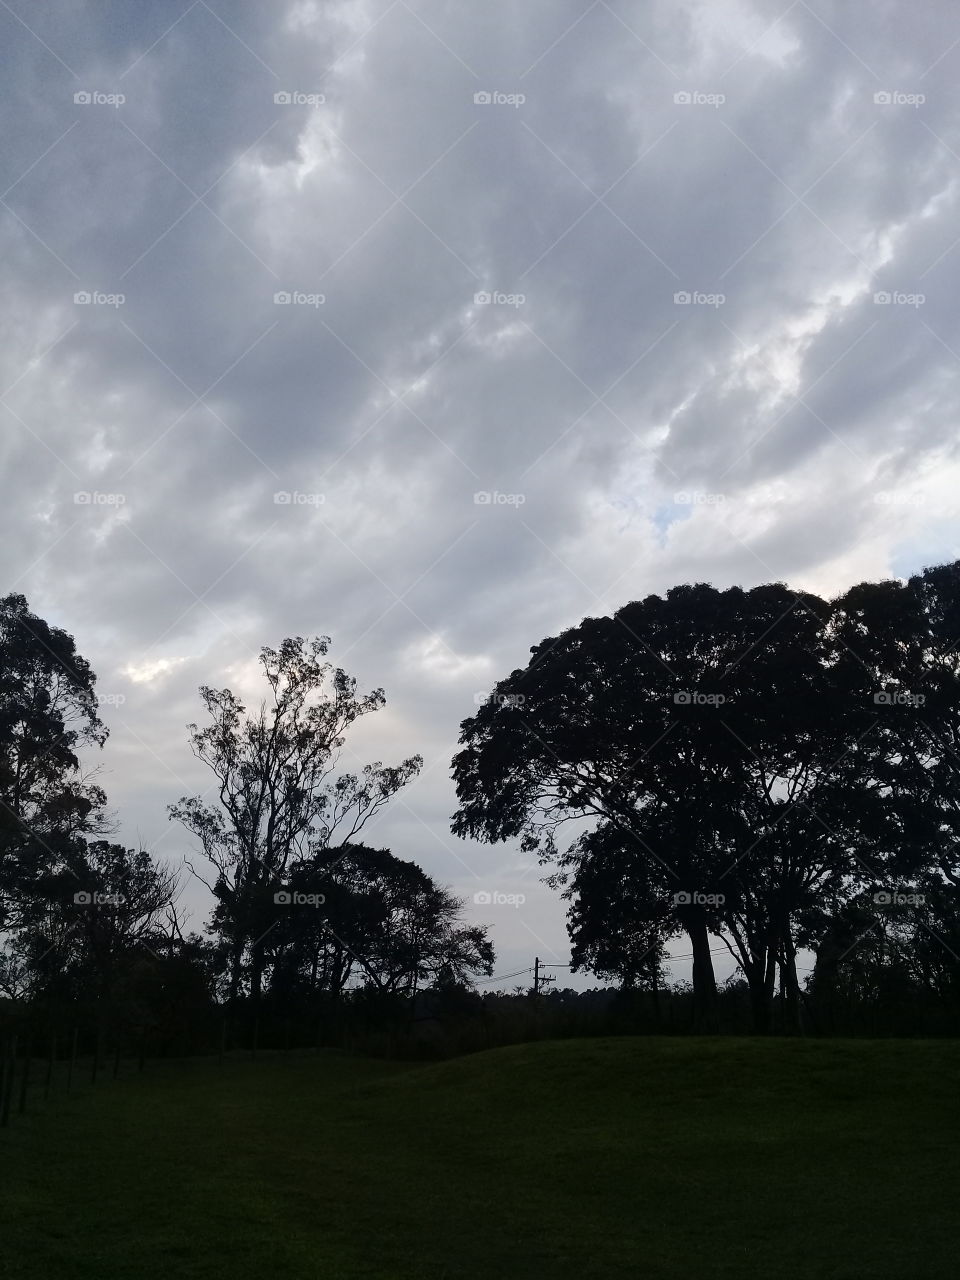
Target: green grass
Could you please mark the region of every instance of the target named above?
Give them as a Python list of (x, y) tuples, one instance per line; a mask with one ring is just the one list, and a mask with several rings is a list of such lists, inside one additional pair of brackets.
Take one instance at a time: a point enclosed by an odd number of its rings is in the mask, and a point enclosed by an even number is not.
[(557, 1280), (595, 1278), (786, 1280), (943, 1280), (957, 1274), (960, 1043), (924, 1041), (786, 1041), (614, 1038), (524, 1044), (427, 1066), (363, 1060), (332, 1052), (176, 1063), (52, 1100), (0, 1134), (0, 1271), (11, 1280), (201, 1280), (360, 1280)]

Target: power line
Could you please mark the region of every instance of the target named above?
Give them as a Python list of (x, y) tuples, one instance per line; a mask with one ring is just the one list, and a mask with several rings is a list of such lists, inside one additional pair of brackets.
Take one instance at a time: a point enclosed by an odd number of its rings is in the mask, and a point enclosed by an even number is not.
[(532, 966), (528, 968), (508, 974), (499, 975), (495, 975), (486, 979), (479, 980), (475, 985), (484, 985), (493, 982), (520, 976), (529, 973), (533, 971)]
[[(682, 959), (692, 958), (694, 952), (677, 955), (668, 955), (664, 957), (665, 962), (669, 962)], [(573, 964), (546, 964), (541, 961), (540, 968), (573, 968)], [(720, 947), (711, 949), (710, 954), (729, 954), (727, 947)]]
[[(478, 980), (474, 985), (487, 985), (494, 982), (507, 980), (530, 973), (534, 973), (534, 993), (539, 994), (542, 986), (556, 980), (552, 977), (541, 976), (540, 971), (547, 968), (573, 968), (573, 964), (545, 963), (536, 958), (534, 966), (511, 973), (491, 976), (485, 979)], [(695, 953), (691, 952), (675, 956), (671, 955), (664, 958), (667, 963), (677, 960), (692, 958)], [(709, 955), (723, 954), (730, 955), (726, 947), (721, 947), (710, 949)], [(808, 966), (797, 966), (797, 968), (807, 970)]]

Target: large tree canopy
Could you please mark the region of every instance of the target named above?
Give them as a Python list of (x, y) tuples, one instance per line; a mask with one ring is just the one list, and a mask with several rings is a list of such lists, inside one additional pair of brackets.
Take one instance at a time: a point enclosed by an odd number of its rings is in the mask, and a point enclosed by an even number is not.
[[(608, 618), (591, 619), (533, 648), (529, 664), (498, 683), (490, 699), (463, 726), (454, 772), (460, 806), (452, 821), (455, 834), (493, 841), (519, 837), (524, 847), (575, 871), (575, 888), (590, 890), (575, 902), (573, 921), (584, 955), (603, 956), (609, 970), (613, 937), (623, 937), (622, 968), (628, 972), (640, 937), (661, 941), (680, 928), (689, 935), (694, 957), (694, 990), (701, 1024), (712, 1025), (715, 988), (708, 935), (722, 937), (748, 979), (758, 1026), (768, 1025), (776, 973), (797, 1020), (801, 1001), (796, 962), (799, 915), (816, 905), (838, 900), (896, 865), (902, 875), (921, 866), (921, 847), (907, 839), (907, 808), (893, 803), (891, 776), (898, 766), (902, 792), (909, 786), (901, 762), (903, 742), (917, 742), (922, 731), (916, 705), (901, 701), (885, 721), (881, 664), (857, 654), (848, 620), (826, 601), (776, 585), (721, 591), (700, 583), (630, 604)], [(622, 899), (601, 919), (603, 894), (622, 894), (623, 868), (631, 868), (636, 928), (626, 928)], [(555, 843), (559, 826), (573, 820), (590, 825), (565, 851)], [(889, 624), (878, 625), (877, 645), (890, 647)], [(915, 608), (908, 628), (914, 635), (921, 625)]]

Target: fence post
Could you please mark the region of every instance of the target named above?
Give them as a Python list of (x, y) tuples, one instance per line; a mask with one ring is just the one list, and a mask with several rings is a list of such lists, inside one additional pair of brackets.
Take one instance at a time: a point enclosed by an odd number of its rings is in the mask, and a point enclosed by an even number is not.
[(54, 1073), (57, 1048), (57, 1038), (56, 1031), (51, 1031), (50, 1049), (48, 1061), (48, 1066), (44, 1090), (44, 1100), (48, 1099)]
[(22, 1071), (18, 1107), (18, 1114), (25, 1114), (33, 1045), (32, 1036), (27, 1039), (25, 1046), (25, 1052)]
[(0, 1126), (4, 1124), (3, 1117), (3, 1106), (6, 1095), (8, 1076), (11, 1069), (9, 1059), (9, 1037), (0, 1044), (0, 1057), (2, 1057), (2, 1071), (0, 1071)]
[(98, 1025), (96, 1032), (95, 1038), (93, 1058), (91, 1073), (91, 1085), (95, 1085), (100, 1063), (100, 1057), (102, 1049), (102, 1027)]
[(9, 1123), (9, 1118), (16, 1064), (17, 1036), (12, 1033), (8, 1046), (3, 1095), (0, 1099), (0, 1127), (7, 1127)]
[(68, 1093), (71, 1091), (74, 1071), (77, 1055), (79, 1030), (76, 1024), (73, 1029), (72, 1038), (71, 1053), (69, 1061), (68, 1073), (66, 1089)]

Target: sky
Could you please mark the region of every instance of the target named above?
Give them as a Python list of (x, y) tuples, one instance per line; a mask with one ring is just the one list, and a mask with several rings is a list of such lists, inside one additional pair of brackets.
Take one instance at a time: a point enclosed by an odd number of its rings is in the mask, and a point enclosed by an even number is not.
[[(110, 737), (99, 762), (120, 838), (176, 865), (193, 844), (167, 817), (166, 805), (209, 786), (184, 727), (201, 716), (198, 685), (226, 686), (257, 699), (257, 651), (290, 635), (330, 635), (330, 658), (388, 699), (348, 737), (344, 767), (423, 754), (425, 769), (363, 837), (419, 864), (466, 899), (466, 917), (490, 926), (500, 973), (569, 960), (564, 903), (517, 847), (455, 840), (450, 765), (462, 719), (546, 636), (683, 581), (750, 586), (774, 580), (823, 595), (960, 557), (958, 414), (960, 343), (960, 13), (949, 0), (851, 5), (840, 0), (542, 0), (321, 2), (0, 0), (0, 90), (5, 127), (0, 162), (0, 444), (5, 591), (25, 593), (34, 611), (70, 632), (95, 669)], [(181, 900), (200, 929), (207, 899), (194, 883)]]

